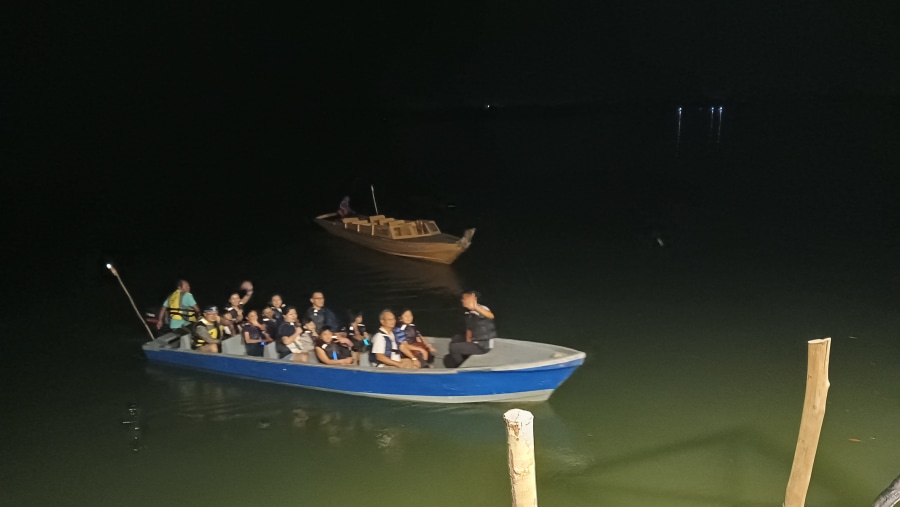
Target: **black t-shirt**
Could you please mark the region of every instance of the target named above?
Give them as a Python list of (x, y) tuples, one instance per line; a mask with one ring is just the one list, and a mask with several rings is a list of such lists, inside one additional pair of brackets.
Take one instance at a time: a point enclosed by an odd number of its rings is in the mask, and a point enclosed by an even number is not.
[(341, 360), (352, 356), (351, 352), (349, 348), (341, 344), (336, 339), (329, 343), (325, 343), (322, 339), (316, 339), (315, 344), (316, 348), (320, 348), (324, 350), (328, 358), (335, 360)]

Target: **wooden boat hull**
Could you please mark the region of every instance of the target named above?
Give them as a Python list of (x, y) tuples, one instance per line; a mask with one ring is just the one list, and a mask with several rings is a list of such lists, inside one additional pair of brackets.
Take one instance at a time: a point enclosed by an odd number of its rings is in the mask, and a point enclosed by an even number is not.
[(351, 229), (346, 229), (341, 221), (335, 219), (335, 213), (318, 216), (315, 221), (324, 229), (331, 234), (377, 251), (392, 255), (405, 257), (446, 264), (451, 264), (464, 252), (469, 248), (475, 229), (468, 229), (462, 238), (443, 233), (428, 237), (404, 239), (390, 239), (357, 232)]
[[(227, 354), (206, 354), (178, 348), (169, 348), (167, 342), (172, 340), (171, 335), (166, 335), (146, 344), (143, 348), (148, 360), (184, 367), (319, 390), (362, 396), (421, 402), (447, 403), (502, 402), (544, 401), (584, 362), (585, 353), (554, 345), (498, 339), (498, 348), (483, 356), (471, 356), (481, 361), (455, 369), (438, 368), (428, 369), (416, 369), (378, 368), (366, 365), (354, 366), (330, 366), (317, 363), (299, 363), (279, 359)], [(517, 357), (533, 358), (538, 360), (485, 366), (486, 363), (502, 361), (507, 355), (513, 360)], [(432, 339), (445, 342), (437, 348), (445, 348), (449, 339)]]

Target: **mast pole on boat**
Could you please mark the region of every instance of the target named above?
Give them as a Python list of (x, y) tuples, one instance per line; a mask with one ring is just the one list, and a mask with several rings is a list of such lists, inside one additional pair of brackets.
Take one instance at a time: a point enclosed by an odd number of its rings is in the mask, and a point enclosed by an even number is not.
[(375, 208), (376, 215), (379, 215), (376, 199), (375, 198), (374, 185), (370, 185), (371, 192), (373, 201)]
[(141, 315), (134, 301), (129, 292), (125, 286), (122, 280), (115, 267), (108, 263), (105, 265), (118, 280), (122, 288), (129, 300), (137, 315), (143, 324), (147, 331), (150, 336), (150, 341), (153, 341), (155, 339), (152, 332), (147, 324), (145, 320)]

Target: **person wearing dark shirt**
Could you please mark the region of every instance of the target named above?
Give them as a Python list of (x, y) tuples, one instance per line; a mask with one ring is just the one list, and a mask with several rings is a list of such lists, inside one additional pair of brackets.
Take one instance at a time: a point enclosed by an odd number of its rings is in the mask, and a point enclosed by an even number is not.
[(330, 365), (351, 365), (356, 362), (349, 348), (338, 341), (331, 329), (326, 327), (321, 332), (318, 339), (315, 342), (315, 352), (320, 362)]
[(326, 327), (336, 330), (340, 329), (340, 324), (334, 312), (324, 306), (325, 299), (322, 292), (314, 292), (310, 299), (312, 306), (306, 311), (305, 316), (316, 324), (316, 330), (319, 332)]
[(479, 293), (475, 291), (466, 291), (461, 298), (461, 303), (465, 310), (464, 314), (465, 328), (464, 335), (454, 337), (449, 346), (449, 354), (443, 358), (446, 368), (458, 368), (469, 356), (489, 353), (493, 345), (493, 338), (497, 337), (494, 323), (494, 315), (489, 308), (478, 303)]
[(349, 324), (342, 329), (342, 333), (352, 342), (352, 350), (356, 352), (367, 353), (371, 348), (371, 343), (369, 335), (366, 330), (366, 326), (363, 322), (363, 316), (360, 310), (350, 309), (348, 313)]
[(268, 307), (273, 309), (274, 313), (273, 318), (280, 324), (284, 319), (284, 315), (287, 310), (287, 305), (283, 303), (282, 297), (278, 294), (274, 294), (271, 298)]
[(272, 339), (276, 338), (278, 333), (279, 321), (275, 317), (275, 310), (268, 306), (262, 309), (262, 317), (261, 321), (265, 326), (267, 332)]
[(275, 344), (281, 343), (281, 346), (275, 345), (279, 352), (279, 357), (282, 358), (292, 355), (291, 360), (298, 362), (308, 362), (308, 354), (314, 347), (313, 342), (308, 335), (304, 335), (304, 330), (302, 325), (298, 321), (297, 310), (293, 307), (287, 307), (284, 316), (284, 321), (280, 325), (278, 331), (279, 337)]
[(247, 355), (260, 357), (263, 356), (263, 348), (265, 344), (272, 341), (266, 329), (266, 325), (259, 321), (258, 314), (256, 310), (250, 310), (246, 316), (247, 320), (242, 329), (243, 342), (246, 349)]
[(404, 309), (400, 314), (398, 325), (393, 331), (399, 342), (405, 341), (414, 354), (416, 354), (423, 361), (421, 366), (426, 367), (434, 362), (434, 356), (436, 349), (428, 342), (417, 328), (413, 321), (414, 317), (412, 311), (408, 309)]

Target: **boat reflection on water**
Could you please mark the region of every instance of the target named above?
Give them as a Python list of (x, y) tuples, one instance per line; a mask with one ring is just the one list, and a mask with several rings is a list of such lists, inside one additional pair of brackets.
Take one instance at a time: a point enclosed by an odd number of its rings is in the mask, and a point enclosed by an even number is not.
[(378, 286), (384, 286), (415, 291), (425, 290), (437, 294), (458, 296), (463, 290), (463, 284), (452, 266), (398, 257), (374, 251), (326, 234), (321, 234), (314, 239), (321, 242), (321, 248), (331, 252), (333, 260), (341, 264), (343, 270)]
[(204, 431), (217, 430), (242, 439), (270, 439), (273, 432), (279, 441), (302, 439), (317, 444), (378, 453), (390, 459), (398, 459), (414, 448), (435, 445), (506, 445), (506, 431), (502, 416), (509, 409), (522, 408), (535, 414), (538, 458), (565, 464), (571, 462), (574, 450), (566, 424), (557, 417), (549, 403), (435, 405), (428, 403), (401, 402), (303, 389), (181, 369), (164, 365), (149, 364), (146, 368), (150, 398), (141, 400), (148, 426), (182, 427), (199, 425)]

